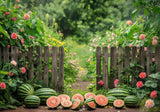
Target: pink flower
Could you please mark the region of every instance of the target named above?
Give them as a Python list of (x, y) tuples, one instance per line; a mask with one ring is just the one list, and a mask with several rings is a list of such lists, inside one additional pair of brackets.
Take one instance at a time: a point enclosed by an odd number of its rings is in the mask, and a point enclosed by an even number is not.
[(6, 87), (6, 85), (3, 81), (0, 85), (1, 89), (5, 89)]
[(148, 99), (145, 104), (145, 107), (150, 108), (152, 108), (155, 104), (153, 100), (149, 99)]
[(17, 62), (13, 60), (11, 62), (12, 65), (16, 66), (17, 64)]
[(155, 62), (155, 58), (152, 58), (152, 62)]
[(9, 15), (11, 13), (9, 12), (5, 12), (5, 16)]
[(90, 56), (90, 59), (92, 59), (92, 56)]
[(19, 0), (16, 0), (17, 3), (19, 3)]
[(118, 45), (118, 41), (116, 41), (116, 47)]
[(17, 39), (17, 34), (16, 33), (12, 33), (11, 36), (12, 39)]
[(19, 5), (15, 5), (14, 9), (15, 7), (15, 9), (19, 8)]
[(32, 39), (34, 39), (36, 38), (32, 36)]
[(23, 32), (23, 29), (19, 29), (20, 32)]
[(23, 37), (21, 40), (22, 45), (23, 44), (25, 43)]
[(138, 88), (144, 87), (143, 86), (143, 82), (142, 81), (138, 81), (136, 85)]
[(117, 87), (117, 85), (119, 81), (118, 79), (115, 79), (114, 82), (115, 87)]
[(49, 38), (51, 38), (51, 35), (49, 35)]
[(101, 86), (105, 85), (104, 84), (102, 80), (101, 80), (97, 83)]
[(152, 44), (153, 45), (155, 45), (153, 46), (157, 45), (157, 40), (155, 39), (153, 39)]
[(131, 19), (130, 21), (129, 19), (126, 23), (127, 25), (131, 25), (132, 23)]
[(132, 43), (130, 46), (131, 47), (133, 47)]
[(75, 55), (76, 55), (76, 53), (72, 54)]
[(10, 48), (10, 45), (6, 46), (9, 48)]
[(27, 14), (25, 14), (24, 17), (25, 20), (29, 20), (29, 15)]
[(51, 73), (51, 70), (48, 70), (49, 73)]
[(153, 37), (153, 41), (154, 39), (158, 40), (158, 38), (159, 37), (155, 36)]
[(106, 43), (102, 43), (103, 47), (105, 44)]
[(88, 59), (89, 64), (90, 63), (90, 59)]
[(8, 75), (13, 76), (13, 73), (11, 72), (8, 73), (10, 74)]
[(26, 71), (25, 67), (22, 67), (21, 70), (22, 74), (25, 74), (26, 72)]
[(147, 47), (144, 47), (144, 51), (147, 51)]
[(156, 98), (157, 96), (157, 91), (152, 91), (150, 94), (151, 99), (152, 98)]
[(63, 35), (63, 33), (58, 33), (61, 35)]
[(143, 79), (146, 77), (146, 73), (145, 72), (141, 72), (139, 75), (140, 78)]
[(145, 34), (141, 34), (139, 38), (142, 40), (144, 40), (146, 36)]
[(52, 50), (52, 48), (49, 48), (49, 50)]
[(16, 21), (16, 17), (12, 17), (12, 20)]
[(72, 55), (72, 53), (69, 53), (69, 55)]

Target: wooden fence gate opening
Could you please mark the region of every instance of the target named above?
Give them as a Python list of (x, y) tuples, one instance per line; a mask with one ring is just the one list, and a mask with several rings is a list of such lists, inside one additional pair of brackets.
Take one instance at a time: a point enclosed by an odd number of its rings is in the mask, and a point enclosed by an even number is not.
[[(64, 49), (63, 47), (59, 47), (59, 54), (57, 51), (57, 47), (52, 47), (52, 49), (50, 52), (49, 47), (45, 47), (43, 48), (39, 46), (34, 49), (33, 47), (30, 47), (27, 53), (25, 54), (20, 53), (20, 51), (18, 51), (17, 47), (13, 46), (10, 47), (12, 48), (4, 47), (0, 47), (0, 62), (2, 62), (6, 63), (12, 61), (10, 60), (15, 60), (17, 63), (22, 57), (26, 57), (24, 58), (28, 59), (29, 65), (27, 72), (27, 76), (29, 80), (32, 80), (33, 78), (37, 78), (37, 80), (43, 80), (44, 82), (47, 86), (52, 83), (53, 88), (57, 88), (60, 90), (62, 90), (64, 81), (64, 60)], [(51, 64), (50, 69), (51, 67), (51, 80), (49, 80), (49, 63), (52, 63)], [(59, 70), (59, 71), (56, 70), (60, 69)], [(35, 52), (36, 50), (36, 54)], [(50, 59), (50, 62), (49, 61)]]
[[(133, 63), (139, 64), (138, 65), (143, 68), (138, 68), (139, 71), (148, 73), (146, 74), (148, 75), (152, 74), (151, 73), (150, 69), (153, 64), (153, 61), (154, 61), (154, 65), (156, 65), (156, 72), (160, 71), (160, 48), (158, 45), (155, 49), (151, 47), (143, 48), (145, 47), (138, 47), (140, 48), (134, 47), (130, 48), (129, 46), (124, 47), (126, 48), (121, 47), (115, 48), (117, 47), (111, 47), (111, 49), (106, 48), (108, 47), (103, 47), (102, 50), (102, 54), (101, 51), (101, 47), (97, 47), (96, 52), (96, 71), (97, 77), (96, 81), (97, 89), (101, 88), (100, 87), (100, 85), (98, 85), (98, 81), (99, 82), (101, 78), (101, 73), (104, 84), (103, 88), (104, 87), (106, 89), (110, 88), (114, 88), (114, 80), (119, 78), (120, 82), (123, 75), (123, 80), (125, 79), (131, 82), (129, 83), (133, 85), (136, 83), (136, 76), (128, 76), (129, 72), (126, 69), (130, 68), (130, 64)], [(102, 65), (101, 63), (101, 57), (103, 58), (102, 63)], [(101, 64), (103, 67), (101, 68)], [(135, 67), (133, 70), (135, 69), (136, 71)], [(153, 60), (151, 59), (155, 59)], [(139, 75), (138, 73), (137, 75)]]

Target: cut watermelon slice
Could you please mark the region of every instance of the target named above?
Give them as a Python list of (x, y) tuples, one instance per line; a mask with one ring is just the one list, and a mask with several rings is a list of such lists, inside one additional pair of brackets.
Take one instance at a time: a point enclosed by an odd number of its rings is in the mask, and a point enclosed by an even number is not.
[(78, 99), (77, 99), (73, 100), (73, 102), (71, 108), (71, 109), (75, 110), (80, 108), (82, 105), (82, 101)]
[(65, 94), (62, 94), (57, 97), (59, 97), (61, 102), (65, 100), (70, 100), (70, 97), (69, 96)]
[(92, 98), (96, 99), (94, 98), (97, 96), (93, 93), (87, 93), (84, 95), (85, 99)]
[(96, 103), (100, 106), (104, 106), (108, 104), (108, 102), (107, 98), (103, 95), (97, 95), (95, 98)]
[(84, 97), (80, 94), (75, 94), (72, 98), (72, 100), (78, 99), (82, 101), (83, 103), (84, 101)]
[(93, 102), (95, 101), (91, 102), (90, 102), (86, 104), (89, 110), (90, 109), (95, 109), (96, 108), (96, 104)]
[(65, 100), (61, 102), (62, 107), (65, 108), (70, 108), (72, 106), (72, 102), (69, 100)]
[(120, 109), (124, 107), (124, 101), (120, 99), (118, 99), (113, 102), (114, 107)]
[(60, 102), (60, 101), (59, 97), (55, 96), (52, 96), (48, 98), (46, 102), (47, 106), (50, 108), (57, 108), (59, 106)]

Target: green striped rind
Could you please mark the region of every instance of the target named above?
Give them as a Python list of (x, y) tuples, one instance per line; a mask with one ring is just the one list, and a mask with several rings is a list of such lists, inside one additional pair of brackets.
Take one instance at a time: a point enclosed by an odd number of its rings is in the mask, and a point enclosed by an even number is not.
[(17, 91), (18, 96), (20, 96), (20, 99), (23, 100), (26, 96), (34, 94), (34, 89), (32, 85), (28, 84), (23, 84), (20, 86), (19, 87)]
[(89, 98), (85, 100), (85, 104), (89, 103), (90, 102), (95, 102), (95, 99), (93, 98)]
[(76, 110), (83, 106), (83, 102), (82, 101), (78, 99), (74, 99), (73, 101), (72, 99), (72, 104), (73, 106), (74, 102), (80, 102), (78, 106), (77, 104), (77, 107), (73, 108), (71, 106), (71, 109)]
[(38, 96), (32, 95), (30, 95), (26, 97), (25, 96), (24, 103), (27, 108), (37, 108), (39, 106), (40, 102), (40, 98)]
[[(96, 104), (93, 100), (92, 102), (89, 102), (84, 105), (89, 109), (95, 109), (96, 108)], [(92, 103), (93, 103), (95, 107), (93, 107), (89, 104)]]
[(115, 88), (110, 90), (109, 90), (107, 94), (107, 96), (113, 96), (117, 98), (118, 99), (123, 99), (127, 96), (129, 95), (128, 91), (124, 89), (119, 88)]
[(136, 96), (132, 95), (125, 97), (124, 100), (126, 106), (129, 107), (136, 107), (138, 103), (138, 98)]
[(113, 106), (113, 103), (117, 98), (113, 96), (109, 96), (107, 97), (108, 101), (108, 105)]
[(34, 95), (38, 96), (40, 98), (41, 102), (42, 105), (46, 105), (46, 101), (49, 97), (54, 96), (58, 95), (57, 94), (56, 91), (50, 88), (42, 88), (37, 90), (36, 90)]

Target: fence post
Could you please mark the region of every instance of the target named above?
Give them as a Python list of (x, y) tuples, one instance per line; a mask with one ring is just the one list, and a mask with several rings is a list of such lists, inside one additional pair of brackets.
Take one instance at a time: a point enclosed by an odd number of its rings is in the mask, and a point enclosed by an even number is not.
[(8, 63), (9, 61), (9, 48), (8, 47), (4, 47), (3, 50), (3, 55), (4, 63)]
[(147, 74), (150, 75), (150, 67), (152, 60), (152, 47), (147, 47)]
[(59, 85), (59, 90), (62, 91), (63, 90), (64, 80), (64, 49), (61, 45), (61, 47), (59, 47), (59, 84), (58, 87)]
[(100, 89), (100, 85), (97, 83), (100, 81), (101, 71), (101, 47), (97, 47), (96, 52), (96, 73), (97, 75), (96, 80), (97, 90)]
[(52, 76), (53, 88), (56, 88), (57, 86), (57, 54), (58, 56), (57, 51), (57, 47), (52, 47)]
[(160, 71), (160, 57), (159, 59), (160, 55), (160, 46), (156, 46), (155, 51), (155, 58), (157, 65), (157, 71), (156, 69), (157, 72)]
[(144, 47), (141, 46), (139, 50), (139, 58), (140, 64), (143, 68), (142, 71), (146, 70), (145, 69), (145, 57), (144, 59), (145, 56)]
[(109, 55), (108, 51), (108, 47), (103, 47), (103, 79), (104, 85), (104, 89), (108, 89), (108, 59)]
[[(126, 69), (130, 67), (130, 48), (131, 47), (127, 46), (125, 48), (125, 67)], [(129, 82), (128, 71), (125, 71), (125, 75), (126, 79), (128, 79)], [(128, 83), (128, 82), (127, 81), (127, 83)]]
[(37, 74), (37, 78), (38, 80), (42, 80), (42, 47), (38, 46), (37, 49), (37, 55), (38, 53), (37, 60), (37, 70), (38, 70)]
[(50, 47), (46, 46), (44, 48), (44, 81), (47, 86), (48, 86), (48, 80), (49, 80), (48, 76), (49, 64), (48, 66), (49, 62), (49, 48)]
[(32, 59), (33, 55), (33, 47), (30, 47), (29, 49), (28, 56), (29, 60), (28, 58), (30, 66), (29, 71), (29, 76), (28, 76), (31, 81), (34, 77), (34, 63)]
[(123, 70), (123, 49), (124, 48), (120, 47), (118, 49), (118, 79), (121, 80), (120, 77), (121, 73)]

